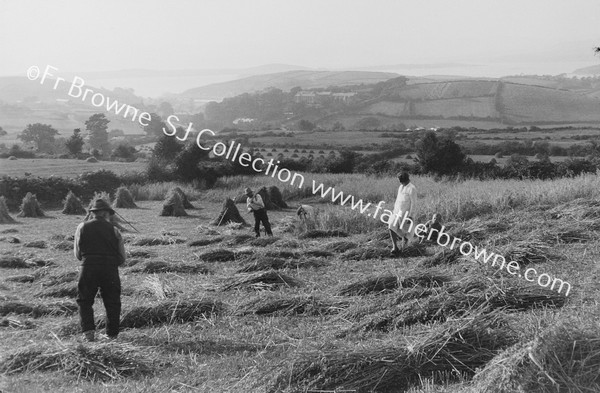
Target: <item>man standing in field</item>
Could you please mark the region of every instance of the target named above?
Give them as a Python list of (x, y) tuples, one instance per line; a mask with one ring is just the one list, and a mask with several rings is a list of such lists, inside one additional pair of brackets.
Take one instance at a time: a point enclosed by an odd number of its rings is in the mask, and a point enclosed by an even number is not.
[(119, 230), (110, 223), (110, 217), (116, 213), (105, 200), (98, 198), (90, 209), (93, 216), (92, 220), (81, 223), (77, 228), (74, 241), (74, 253), (76, 258), (82, 262), (78, 285), (78, 294), (77, 301), (79, 308), (81, 327), (87, 341), (95, 341), (95, 323), (93, 309), (94, 299), (99, 289), (106, 311), (106, 333), (110, 340), (118, 337), (121, 307), (121, 286), (118, 267), (124, 263), (126, 258), (123, 239)]
[(398, 190), (393, 212), (392, 220), (389, 221), (388, 227), (392, 244), (391, 254), (395, 256), (400, 252), (397, 244), (398, 239), (402, 239), (402, 248), (414, 236), (412, 216), (416, 211), (416, 200), (417, 194), (416, 187), (411, 183), (407, 172), (398, 173), (398, 179), (400, 183)]
[(246, 188), (245, 193), (247, 197), (247, 204), (248, 212), (253, 212), (255, 221), (254, 229), (256, 234), (256, 237), (260, 237), (260, 223), (262, 223), (268, 236), (273, 236), (264, 203), (261, 196), (258, 194), (254, 194), (250, 188)]

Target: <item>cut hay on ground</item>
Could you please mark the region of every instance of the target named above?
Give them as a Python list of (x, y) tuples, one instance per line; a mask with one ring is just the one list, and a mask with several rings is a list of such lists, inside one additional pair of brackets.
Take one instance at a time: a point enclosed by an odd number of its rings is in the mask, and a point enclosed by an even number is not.
[(25, 275), (17, 275), (9, 276), (5, 278), (5, 281), (11, 282), (26, 283), (30, 283), (35, 281), (36, 277), (33, 275), (27, 274), (23, 274)]
[[(10, 215), (7, 208), (6, 201), (4, 196), (0, 196), (0, 224), (11, 224), (16, 222)], [(2, 231), (2, 233), (7, 233), (9, 232)]]
[(302, 285), (302, 282), (296, 279), (281, 273), (275, 270), (270, 270), (272, 271), (243, 274), (237, 276), (230, 279), (222, 288), (223, 292), (234, 289), (245, 289), (243, 288), (258, 290), (270, 290), (282, 287), (297, 287)]
[(262, 271), (288, 269), (315, 268), (326, 266), (327, 263), (318, 259), (302, 259), (298, 260), (292, 259), (285, 259), (281, 258), (253, 256), (252, 258), (253, 261), (245, 265), (236, 272), (239, 273), (246, 273)]
[(47, 287), (40, 291), (35, 294), (36, 297), (65, 297), (73, 299), (77, 298), (78, 292), (78, 288), (76, 283), (71, 283), (67, 282), (67, 283), (58, 284)]
[(553, 326), (529, 342), (517, 344), (501, 353), (492, 359), (483, 370), (476, 375), (472, 384), (479, 393), (502, 393), (523, 392), (534, 393), (557, 392), (600, 392), (600, 337), (597, 330), (582, 327), (577, 323), (563, 323)]
[(131, 270), (131, 272), (140, 273), (138, 272), (151, 274), (158, 273), (176, 273), (199, 274), (207, 274), (211, 272), (206, 266), (198, 264), (173, 263), (162, 261), (148, 261), (140, 268), (136, 268)]
[[(19, 231), (17, 229), (13, 228), (7, 228), (9, 229), (5, 229), (1, 231), (0, 230), (0, 234), (1, 234), (18, 233)], [(2, 197), (0, 197), (0, 198), (4, 198)]]
[(139, 238), (132, 242), (132, 246), (150, 246), (169, 245), (173, 245), (178, 244), (185, 243), (185, 240), (183, 239), (168, 237), (160, 237), (156, 238)]
[(37, 248), (42, 249), (47, 248), (47, 244), (45, 241), (41, 240), (36, 240), (38, 241), (33, 241), (27, 242), (23, 244), (23, 247), (33, 248)]
[(9, 237), (5, 239), (8, 243), (14, 244), (18, 244), (20, 243), (20, 239), (16, 237), (10, 236)]
[(44, 217), (45, 215), (40, 206), (35, 195), (30, 192), (29, 191), (23, 199), (18, 216), (19, 217), (29, 217), (33, 218), (40, 217)]
[(235, 260), (235, 253), (232, 251), (224, 249), (215, 249), (198, 255), (198, 259), (205, 262), (224, 262), (231, 261)]
[(348, 241), (335, 241), (337, 242), (332, 242), (325, 245), (324, 244), (324, 249), (333, 252), (338, 253), (342, 253), (355, 248), (359, 246), (356, 242)]
[(56, 250), (65, 251), (73, 251), (74, 247), (74, 243), (69, 241), (62, 241), (53, 245), (52, 248)]
[(334, 254), (328, 251), (321, 250), (317, 249), (313, 249), (311, 250), (307, 250), (303, 252), (304, 257), (324, 258), (330, 258), (334, 256)]
[(71, 315), (77, 312), (78, 308), (77, 304), (73, 302), (60, 302), (48, 304), (33, 304), (14, 301), (5, 301), (0, 303), (0, 316), (4, 316), (12, 314), (23, 315), (27, 315), (36, 318), (47, 315)]
[(221, 212), (219, 214), (216, 219), (211, 222), (211, 225), (221, 226), (226, 225), (230, 223), (239, 223), (244, 225), (244, 226), (248, 225), (244, 219), (240, 214), (233, 200), (229, 198), (226, 198), (223, 203)]
[(510, 242), (510, 244), (500, 249), (500, 255), (503, 255), (507, 261), (516, 261), (522, 266), (534, 263), (543, 263), (549, 261), (548, 252), (550, 248), (544, 241), (536, 238), (528, 239), (527, 240)]
[(361, 322), (350, 330), (355, 331), (390, 331), (398, 328), (410, 326), (419, 323), (443, 322), (449, 319), (461, 318), (470, 313), (489, 313), (499, 309), (507, 311), (525, 311), (531, 309), (551, 307), (562, 307), (566, 301), (566, 297), (554, 291), (536, 286), (499, 287), (495, 286), (482, 288), (486, 284), (485, 280), (474, 277), (470, 277), (455, 283), (449, 283), (430, 296), (405, 301), (402, 297), (398, 298), (396, 304), (371, 314), (360, 317)]
[(124, 186), (120, 186), (116, 191), (115, 195), (115, 199), (113, 205), (114, 208), (137, 208), (137, 205), (135, 204), (134, 199), (128, 188)]
[(71, 191), (69, 191), (64, 201), (62, 213), (69, 215), (85, 215), (86, 211), (81, 200)]
[(283, 197), (281, 191), (275, 186), (270, 186), (268, 189), (268, 194), (271, 202), (280, 209), (288, 208), (288, 207), (287, 203), (283, 200)]
[(199, 318), (207, 318), (213, 316), (222, 314), (225, 309), (224, 304), (218, 301), (205, 299), (199, 300), (180, 300), (166, 301), (154, 306), (144, 306), (136, 307), (123, 314), (120, 326), (123, 328), (139, 328), (143, 327), (170, 324), (191, 322)]
[(298, 238), (301, 239), (313, 239), (317, 238), (336, 237), (348, 237), (348, 233), (340, 230), (321, 230), (313, 229), (299, 235)]
[(260, 247), (265, 247), (277, 242), (281, 239), (274, 237), (263, 237), (261, 238), (257, 238), (250, 241), (249, 243), (251, 246)]
[(420, 262), (420, 266), (424, 268), (429, 268), (438, 266), (443, 265), (450, 265), (459, 262), (463, 255), (460, 252), (458, 248), (451, 250), (444, 247), (442, 251), (439, 252), (432, 256), (426, 258)]
[(34, 329), (38, 326), (35, 323), (28, 319), (22, 320), (12, 317), (0, 318), (0, 327), (19, 329)]
[(28, 268), (32, 267), (32, 265), (26, 262), (23, 258), (16, 256), (0, 256), (0, 268)]
[(137, 249), (139, 250), (128, 250), (127, 255), (128, 253), (128, 257), (135, 258), (149, 258), (156, 257), (159, 255), (155, 252), (141, 249)]
[(595, 218), (594, 219), (600, 218), (600, 201), (592, 200), (588, 198), (578, 198), (554, 207), (545, 213), (552, 219), (557, 219), (566, 218), (578, 221), (585, 219)]
[(174, 192), (178, 194), (182, 202), (184, 209), (195, 209), (195, 208), (190, 202), (188, 198), (180, 187), (174, 187), (171, 191)]
[(153, 365), (158, 359), (151, 360), (146, 349), (139, 347), (135, 347), (128, 343), (112, 342), (106, 343), (81, 344), (75, 343), (63, 343), (41, 346), (38, 343), (9, 354), (0, 364), (0, 371), (7, 374), (30, 373), (61, 370), (79, 379), (91, 381), (109, 381), (124, 377), (131, 377), (149, 374), (154, 371)]
[(221, 236), (217, 236), (217, 237), (208, 238), (196, 240), (189, 242), (188, 245), (190, 247), (200, 247), (222, 242), (225, 238)]
[(156, 275), (151, 275), (153, 276), (146, 277), (142, 283), (141, 288), (141, 293), (148, 293), (152, 295), (159, 300), (165, 300), (168, 298), (173, 297), (177, 294), (169, 285), (164, 282)]
[(62, 284), (67, 283), (71, 283), (77, 280), (79, 273), (74, 271), (72, 272), (66, 272), (61, 274), (53, 275), (46, 275), (41, 283), (42, 287), (51, 287)]
[(245, 243), (256, 238), (253, 236), (246, 234), (240, 234), (238, 235), (229, 236), (224, 243), (229, 246), (234, 246)]
[(450, 382), (470, 377), (503, 349), (515, 343), (517, 337), (498, 316), (486, 316), (459, 322), (449, 326), (442, 326), (408, 343), (389, 342), (384, 345), (342, 348), (317, 352), (299, 353), (281, 370), (271, 386), (270, 393), (290, 390), (297, 392), (339, 391), (366, 392), (403, 392), (413, 386), (420, 386), (423, 380), (430, 378), (437, 382)]
[(348, 307), (348, 302), (344, 300), (324, 300), (318, 297), (312, 296), (295, 296), (286, 298), (274, 299), (264, 298), (260, 297), (242, 306), (241, 315), (255, 314), (256, 315), (265, 315), (292, 316), (297, 315), (316, 316), (333, 315)]
[(160, 216), (169, 216), (180, 217), (188, 215), (184, 208), (183, 203), (181, 197), (178, 193), (172, 190), (166, 195), (161, 211)]
[(438, 287), (451, 280), (448, 276), (433, 272), (416, 272), (404, 277), (400, 277), (395, 275), (389, 275), (374, 277), (354, 283), (345, 286), (338, 291), (338, 295), (343, 296), (362, 296), (373, 293), (381, 293), (393, 291), (399, 288), (411, 288), (416, 286), (427, 287)]
[(358, 247), (347, 251), (342, 254), (342, 259), (356, 261), (374, 259), (397, 258), (407, 258), (425, 256), (427, 251), (425, 245), (418, 243), (412, 243), (401, 249), (399, 251), (397, 255), (392, 255), (389, 249), (382, 247)]

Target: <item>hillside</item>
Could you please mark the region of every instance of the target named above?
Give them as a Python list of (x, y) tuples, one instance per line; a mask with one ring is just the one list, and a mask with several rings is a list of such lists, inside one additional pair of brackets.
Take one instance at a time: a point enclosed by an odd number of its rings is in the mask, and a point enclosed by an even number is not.
[(270, 74), (252, 76), (228, 82), (218, 83), (191, 89), (184, 92), (179, 96), (187, 98), (218, 100), (227, 97), (231, 97), (245, 93), (249, 93), (263, 90), (270, 87), (278, 88), (284, 90), (289, 90), (294, 87), (299, 86), (304, 89), (319, 88), (324, 88), (330, 86), (342, 86), (362, 84), (371, 84), (387, 80), (398, 76), (397, 74), (384, 72), (350, 71), (319, 71), (298, 70), (292, 71)]
[(377, 99), (350, 113), (346, 113), (341, 116), (361, 114), (403, 118), (424, 118), (476, 120), (489, 119), (500, 119), (505, 122), (514, 123), (593, 122), (600, 121), (600, 100), (575, 92), (532, 85), (493, 81), (454, 81), (449, 82), (414, 84), (396, 88), (384, 96)]
[(595, 66), (583, 67), (585, 68), (576, 69), (573, 73), (573, 74), (578, 75), (600, 75), (600, 65), (593, 65)]

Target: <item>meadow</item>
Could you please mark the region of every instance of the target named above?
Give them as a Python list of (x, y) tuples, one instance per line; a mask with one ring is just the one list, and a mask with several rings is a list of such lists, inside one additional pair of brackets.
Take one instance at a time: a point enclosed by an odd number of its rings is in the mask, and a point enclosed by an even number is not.
[[(60, 210), (46, 210), (47, 218), (16, 218), (17, 223), (0, 225), (0, 347), (0, 390), (12, 392), (64, 391), (95, 392), (428, 392), (534, 392), (563, 391), (594, 392), (600, 390), (599, 285), (600, 180), (597, 175), (555, 180), (435, 182), (432, 178), (414, 176), (419, 202), (417, 221), (422, 222), (438, 211), (452, 234), (512, 256), (521, 263), (573, 284), (568, 298), (431, 243), (413, 244), (399, 257), (390, 257), (385, 224), (345, 207), (329, 204), (304, 190), (264, 176), (223, 178), (213, 189), (203, 191), (180, 185), (195, 207), (187, 217), (159, 217), (163, 198), (175, 184), (161, 183), (130, 187), (138, 208), (116, 210), (139, 230), (124, 232), (129, 259), (121, 271), (123, 294), (122, 331), (117, 341), (82, 342), (75, 305), (78, 264), (72, 253), (72, 234), (83, 216), (63, 215)], [(269, 212), (275, 238), (254, 239), (251, 227), (236, 225), (213, 226), (225, 197), (237, 198), (246, 185), (255, 189), (272, 184), (280, 188), (289, 208)], [(308, 187), (313, 179), (365, 200), (393, 205), (398, 180), (354, 175), (304, 174)], [(302, 223), (295, 215), (295, 206), (305, 202), (318, 208), (314, 219)], [(94, 308), (100, 325), (104, 312), (99, 297)], [(252, 221), (243, 204), (237, 205), (244, 219)]]

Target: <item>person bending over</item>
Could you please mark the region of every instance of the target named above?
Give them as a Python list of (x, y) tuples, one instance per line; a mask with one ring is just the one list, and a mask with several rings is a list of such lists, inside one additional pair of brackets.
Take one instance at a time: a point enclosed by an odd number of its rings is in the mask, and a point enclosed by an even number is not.
[(245, 193), (247, 197), (247, 204), (248, 212), (252, 212), (254, 214), (255, 224), (254, 228), (256, 235), (256, 237), (260, 237), (260, 223), (262, 223), (268, 236), (273, 236), (266, 209), (262, 197), (258, 194), (254, 194), (250, 188), (246, 188)]

